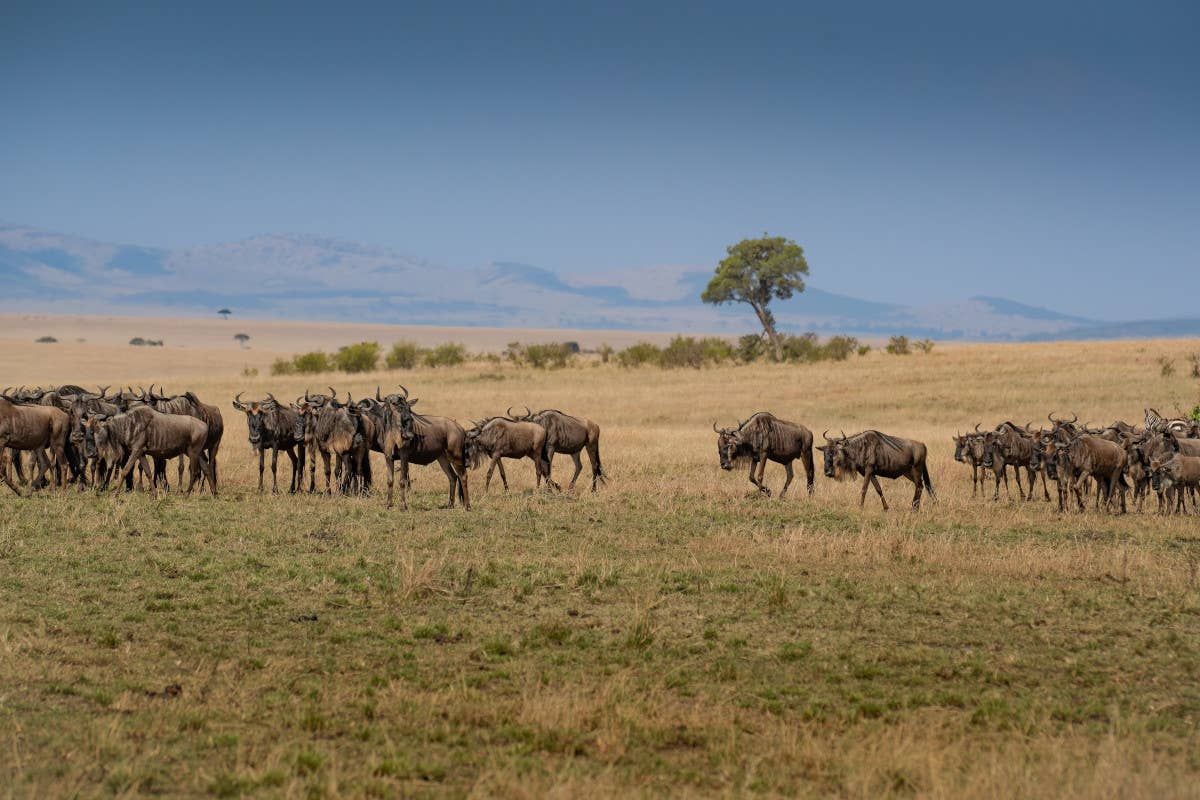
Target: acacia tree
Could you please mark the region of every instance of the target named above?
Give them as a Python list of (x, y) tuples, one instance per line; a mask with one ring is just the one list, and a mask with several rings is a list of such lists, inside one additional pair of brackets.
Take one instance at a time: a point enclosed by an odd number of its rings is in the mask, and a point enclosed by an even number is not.
[(718, 305), (733, 302), (742, 302), (752, 306), (770, 343), (775, 361), (782, 361), (782, 345), (769, 304), (772, 299), (788, 300), (794, 293), (803, 292), (805, 285), (802, 275), (808, 275), (809, 269), (801, 247), (785, 237), (772, 237), (765, 233), (762, 238), (744, 240), (727, 248), (727, 257), (721, 261), (701, 298), (703, 302)]

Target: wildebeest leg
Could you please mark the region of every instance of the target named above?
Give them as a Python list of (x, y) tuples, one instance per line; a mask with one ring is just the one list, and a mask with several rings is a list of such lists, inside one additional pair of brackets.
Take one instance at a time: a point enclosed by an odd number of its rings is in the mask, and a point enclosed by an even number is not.
[(784, 464), (785, 474), (785, 482), (779, 496), (781, 499), (785, 496), (788, 488), (793, 479), (794, 470), (792, 462), (789, 461)]
[(283, 450), (288, 455), (291, 466), (291, 478), (289, 484), (289, 493), (295, 493), (297, 489), (297, 455), (293, 445), (289, 445)]
[(260, 493), (264, 492), (265, 451), (265, 448), (260, 445), (256, 448), (258, 452), (258, 490)]
[(407, 503), (406, 496), (410, 485), (409, 472), (409, 465), (406, 458), (401, 457), (399, 466), (400, 480), (400, 497), (402, 510), (407, 510)]
[(575, 470), (572, 478), (567, 489), (573, 489), (579, 476), (583, 470), (581, 455), (579, 451), (575, 451), (577, 452), (570, 454), (574, 464)]
[(456, 500), (456, 491), (458, 488), (458, 477), (452, 467), (448, 456), (444, 454), (438, 458), (438, 463), (447, 477), (449, 485), (449, 495), (448, 502), (445, 508), (453, 508)]
[(385, 469), (387, 473), (387, 495), (386, 508), (393, 508), (393, 498), (395, 478), (395, 460), (394, 455), (390, 452), (384, 453)]
[(887, 511), (889, 508), (880, 484), (876, 476), (872, 473), (870, 477), (870, 481), (877, 493), (881, 501), (884, 510)]
[(912, 509), (919, 510), (923, 491), (922, 476), (922, 469), (918, 466), (914, 466), (912, 474), (907, 477), (915, 483), (915, 491), (912, 503)]
[(324, 473), (326, 480), (326, 494), (332, 495), (331, 468), (331, 464), (330, 462), (331, 456), (330, 452), (322, 448), (321, 455), (323, 462)]
[[(1019, 465), (1015, 465), (1013, 470), (1016, 482), (1018, 486), (1018, 499), (1022, 501), (1026, 499), (1021, 477), (1021, 469)], [(1032, 486), (1030, 491), (1032, 492)]]
[[(485, 494), (490, 488), (490, 481), (495, 470), (500, 461), (500, 455), (493, 455), (489, 463), (489, 466), (485, 476)], [(503, 472), (502, 474), (502, 481), (506, 492), (508, 488), (507, 482), (503, 477)]]
[(1040, 471), (1041, 475), (1041, 480), (1043, 487), (1045, 497), (1045, 501), (1050, 501), (1050, 496), (1048, 490), (1046, 471), (1044, 464)]
[(978, 465), (974, 463), (971, 464), (972, 474), (972, 497), (976, 496), (977, 485), (981, 485), (981, 482), (978, 476)]
[[(272, 449), (272, 457), (271, 466), (273, 482), (273, 494), (279, 494), (277, 474), (277, 469), (279, 449), (276, 445)], [(261, 490), (261, 468), (260, 470), (260, 492)]]
[(1081, 488), (1088, 476), (1087, 473), (1081, 473), (1071, 485), (1071, 489), (1073, 490), (1079, 507), (1078, 509), (1081, 513), (1085, 511), (1085, 505)]
[[(759, 492), (770, 498), (771, 492), (762, 482), (761, 470), (758, 470), (759, 463), (757, 459), (751, 460), (749, 472), (749, 481), (757, 488)], [(761, 473), (756, 478), (756, 471)]]
[[(500, 475), (505, 493), (509, 490), (506, 474), (503, 463), (503, 458), (499, 458), (496, 465)], [(535, 459), (535, 464), (538, 463)], [(486, 485), (485, 490), (486, 492)]]
[(463, 461), (456, 464), (450, 463), (457, 477), (457, 486), (464, 510), (469, 511), (471, 508), (469, 499), (468, 484), (468, 464)]

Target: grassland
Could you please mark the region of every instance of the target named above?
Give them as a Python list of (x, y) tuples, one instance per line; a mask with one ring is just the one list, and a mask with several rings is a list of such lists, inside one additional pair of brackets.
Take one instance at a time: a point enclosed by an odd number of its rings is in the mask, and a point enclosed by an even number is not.
[[(245, 353), (213, 354), (204, 367), (101, 346), (48, 346), (35, 362), (0, 355), (6, 383), (49, 381), (162, 382), (170, 391), (188, 387), (228, 409), (220, 498), (44, 494), (27, 499), (0, 496), (0, 785), (8, 796), (487, 796), (738, 795), (1070, 797), (1195, 797), (1200, 789), (1200, 525), (1195, 518), (1054, 513), (1047, 503), (973, 500), (965, 469), (951, 460), (950, 433), (978, 422), (1041, 420), (1053, 408), (1099, 422), (1196, 402), (1195, 379), (1159, 376), (1158, 356), (1182, 359), (1196, 342), (938, 347), (932, 354), (895, 357), (875, 353), (840, 364), (664, 372), (591, 365), (548, 373), (489, 365), (312, 380), (358, 394), (403, 381), (427, 410), (466, 419), (517, 404), (560, 407), (600, 421), (608, 489), (555, 496), (533, 492), (530, 465), (512, 466), (513, 492), (483, 495), (477, 471), (474, 512), (439, 509), (446, 485), (439, 469), (416, 469), (412, 511), (386, 511), (381, 498), (260, 497), (242, 420), (227, 405), (233, 392), (299, 394), (303, 378), (240, 377)], [(857, 508), (857, 487), (818, 480), (815, 498), (757, 499), (744, 474), (719, 471), (710, 425), (765, 408), (820, 430), (875, 427), (928, 442), (939, 502), (918, 513)], [(888, 498), (904, 509), (911, 485), (887, 483)]]

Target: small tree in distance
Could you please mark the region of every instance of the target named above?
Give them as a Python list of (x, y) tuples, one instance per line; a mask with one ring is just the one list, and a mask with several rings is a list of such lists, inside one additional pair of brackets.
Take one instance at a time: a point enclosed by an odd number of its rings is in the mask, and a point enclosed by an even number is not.
[(233, 336), (233, 339), (238, 342), (241, 347), (245, 348), (246, 344), (249, 340), (250, 336), (244, 333), (238, 333)]
[(224, 308), (217, 311), (218, 315), (222, 316), (223, 319), (227, 320), (230, 314), (232, 313), (230, 309)]
[(744, 240), (727, 248), (727, 257), (721, 261), (701, 298), (703, 302), (718, 305), (731, 302), (742, 302), (751, 306), (763, 327), (776, 361), (783, 360), (783, 344), (776, 329), (774, 317), (768, 306), (772, 299), (785, 300), (806, 288), (802, 277), (810, 272), (801, 247), (785, 237), (772, 237), (764, 233), (762, 238)]

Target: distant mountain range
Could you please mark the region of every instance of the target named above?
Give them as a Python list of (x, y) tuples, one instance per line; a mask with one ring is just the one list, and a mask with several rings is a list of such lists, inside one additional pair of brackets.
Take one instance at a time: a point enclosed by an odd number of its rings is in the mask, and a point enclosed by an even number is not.
[[(535, 266), (503, 262), (476, 270), (453, 269), (384, 248), (316, 236), (264, 235), (237, 242), (179, 249), (163, 249), (105, 243), (21, 226), (0, 224), (0, 274), (6, 276), (0, 310), (95, 314), (208, 315), (225, 306), (246, 317), (425, 324), (541, 328), (579, 328), (722, 333), (742, 333), (756, 329), (751, 311), (738, 306), (716, 308), (701, 303), (698, 297), (712, 275), (711, 268), (659, 267), (567, 276)], [(873, 336), (901, 334), (945, 340), (1037, 340), (1200, 336), (1200, 318), (1132, 321), (1103, 321), (1077, 317), (996, 297), (976, 296), (957, 303), (917, 307), (869, 301), (812, 288), (773, 307), (782, 329)]]

